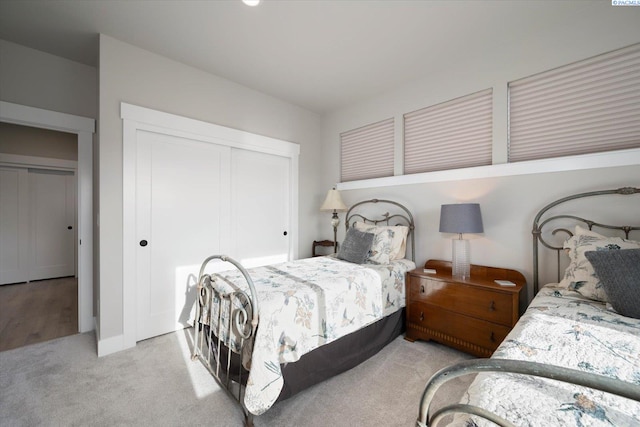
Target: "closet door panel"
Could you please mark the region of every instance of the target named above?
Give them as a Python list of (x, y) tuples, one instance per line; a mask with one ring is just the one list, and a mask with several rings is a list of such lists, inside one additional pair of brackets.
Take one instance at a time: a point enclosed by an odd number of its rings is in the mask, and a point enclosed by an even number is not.
[(41, 170), (29, 170), (29, 192), (30, 202), (29, 207), (31, 252), (30, 257), (29, 280), (38, 280), (75, 275), (75, 178), (72, 173)]
[(245, 267), (250, 267), (283, 262), (290, 259), (291, 242), (290, 169), (291, 158), (247, 150), (233, 149), (232, 154), (231, 211), (234, 247), (231, 256), (239, 260)]
[(221, 253), (229, 237), (229, 209), (227, 201), (229, 197), (229, 148), (210, 143), (148, 132), (139, 132), (137, 144), (136, 191), (137, 341), (187, 327), (190, 312), (196, 297), (195, 287), (200, 263), (208, 256)]
[(0, 168), (0, 285), (12, 283), (24, 282), (28, 280), (28, 261), (29, 257), (28, 248), (28, 174), (26, 169), (10, 168)]

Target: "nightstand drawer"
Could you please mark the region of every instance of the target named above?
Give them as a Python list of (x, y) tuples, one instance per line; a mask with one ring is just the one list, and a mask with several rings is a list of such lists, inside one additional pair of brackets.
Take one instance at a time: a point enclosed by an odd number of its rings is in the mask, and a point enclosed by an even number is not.
[(513, 299), (511, 294), (503, 293), (487, 288), (420, 277), (412, 276), (410, 285), (411, 289), (411, 300), (424, 302), (476, 318), (498, 323), (508, 326), (512, 326), (514, 317), (513, 308)]
[(408, 329), (414, 329), (427, 335), (432, 339), (447, 344), (452, 344), (458, 347), (468, 345), (474, 345), (488, 350), (486, 355), (490, 355), (506, 337), (511, 328), (441, 309), (424, 303), (414, 302), (408, 307)]

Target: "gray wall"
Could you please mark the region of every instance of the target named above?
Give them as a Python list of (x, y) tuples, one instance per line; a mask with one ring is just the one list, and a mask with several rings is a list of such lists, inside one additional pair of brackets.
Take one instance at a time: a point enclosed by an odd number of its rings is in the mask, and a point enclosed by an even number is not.
[[(48, 110), (97, 119), (98, 88), (98, 73), (96, 68), (0, 39), (0, 100), (4, 101)], [(98, 162), (94, 160), (94, 174), (93, 185), (94, 203), (93, 207), (94, 219), (94, 259), (93, 290), (95, 296), (98, 292), (98, 274), (99, 258), (96, 222), (98, 209), (97, 196), (99, 189), (96, 166)], [(56, 147), (57, 155), (48, 150), (50, 157), (66, 155), (59, 152)], [(95, 134), (93, 152), (97, 151)], [(98, 311), (94, 300), (93, 312)]]
[[(509, 40), (490, 46), (481, 46), (474, 57), (461, 57), (457, 63), (425, 70), (425, 78), (364, 102), (335, 111), (323, 118), (322, 137), (324, 174), (319, 178), (326, 188), (339, 181), (339, 133), (391, 117), (396, 117), (396, 126), (402, 127), (402, 114), (491, 87), (494, 89), (494, 149), (499, 151), (493, 160), (497, 163), (506, 159), (507, 133), (507, 82), (598, 54), (640, 42), (640, 8), (612, 7), (609, 1), (583, 5), (576, 3), (574, 20), (560, 22), (555, 18), (553, 2), (547, 2), (548, 20), (533, 23), (526, 43), (515, 44)], [(484, 235), (470, 236), (473, 263), (517, 269), (525, 274), (531, 284), (532, 271), (531, 228), (536, 211), (557, 198), (578, 192), (629, 185), (640, 186), (640, 165), (549, 173), (541, 167), (537, 172), (524, 175), (471, 179), (450, 178), (443, 182), (428, 182), (416, 184), (343, 190), (343, 197), (347, 205), (371, 197), (394, 199), (406, 204), (417, 217), (417, 263), (422, 264), (428, 259), (451, 259), (451, 236), (438, 233), (440, 204), (462, 201), (480, 202), (485, 224)], [(327, 228), (324, 219), (319, 218), (319, 228)]]
[(115, 337), (123, 333), (122, 314), (123, 307), (122, 296), (122, 124), (120, 117), (120, 101), (300, 144), (299, 209), (299, 241), (300, 256), (310, 256), (311, 241), (315, 239), (316, 210), (319, 205), (313, 193), (320, 170), (317, 160), (320, 156), (319, 136), (320, 132), (320, 117), (316, 114), (224, 79), (149, 52), (101, 34), (100, 39), (99, 127), (100, 189), (100, 297), (99, 330), (101, 339)]
[(73, 134), (6, 123), (0, 123), (0, 153), (51, 158), (77, 161), (78, 156), (77, 147), (77, 135)]
[(8, 102), (86, 117), (97, 118), (97, 72), (95, 68), (0, 39), (0, 99)]

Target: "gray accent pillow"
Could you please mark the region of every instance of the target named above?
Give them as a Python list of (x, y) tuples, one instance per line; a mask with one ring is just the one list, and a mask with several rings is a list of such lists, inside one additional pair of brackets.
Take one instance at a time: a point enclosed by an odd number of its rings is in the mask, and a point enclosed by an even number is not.
[(593, 266), (596, 273), (603, 285), (610, 303), (617, 312), (625, 316), (640, 319), (640, 249), (620, 249), (622, 250), (594, 251), (585, 252), (585, 256)]
[(347, 231), (345, 238), (337, 254), (338, 258), (346, 261), (358, 264), (363, 264), (367, 257), (371, 248), (374, 237), (374, 234), (364, 232), (357, 230), (353, 227), (350, 227)]

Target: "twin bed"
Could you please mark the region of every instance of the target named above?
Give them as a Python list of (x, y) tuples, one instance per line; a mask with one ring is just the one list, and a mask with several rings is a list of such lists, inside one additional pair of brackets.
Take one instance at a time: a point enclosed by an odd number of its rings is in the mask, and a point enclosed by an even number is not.
[[(437, 425), (445, 416), (452, 425), (475, 426), (499, 424), (535, 426), (640, 425), (640, 303), (640, 243), (634, 240), (640, 228), (637, 204), (629, 210), (633, 225), (602, 224), (561, 210), (564, 203), (593, 196), (628, 196), (640, 193), (640, 188), (628, 188), (584, 193), (560, 199), (544, 207), (533, 220), (534, 299), (512, 331), (489, 359), (469, 360), (442, 370), (429, 381), (419, 402), (418, 426)], [(375, 234), (372, 250), (364, 264), (343, 261), (337, 257), (319, 257), (245, 270), (237, 261), (216, 255), (204, 261), (200, 272), (193, 355), (206, 366), (223, 389), (227, 390), (243, 408), (246, 426), (276, 403), (310, 386), (353, 367), (375, 354), (404, 331), (405, 273), (415, 267), (413, 238), (414, 222), (409, 210), (395, 202), (376, 199), (355, 204), (347, 214), (346, 226)], [(445, 381), (467, 374), (478, 374), (461, 401), (430, 414), (430, 404), (437, 390)], [(554, 250), (558, 263), (567, 252), (570, 261), (561, 281), (538, 289), (539, 248)], [(400, 211), (370, 219), (356, 210), (380, 203)], [(204, 273), (208, 262), (215, 260), (229, 261), (238, 268), (218, 275)]]
[[(636, 202), (623, 217), (632, 219), (633, 225), (604, 224), (568, 213), (568, 203), (580, 199), (606, 195), (610, 198), (591, 199), (595, 206), (618, 202), (621, 197), (640, 193), (639, 188), (622, 188), (615, 190), (589, 192), (563, 198), (544, 207), (534, 219), (533, 229), (534, 269), (534, 298), (514, 328), (489, 359), (471, 360), (444, 369), (432, 377), (424, 391), (420, 404), (417, 426), (440, 425), (445, 416), (456, 414), (450, 424), (472, 427), (488, 425), (551, 426), (640, 426), (640, 242), (631, 240), (640, 228), (640, 210)], [(438, 388), (448, 380), (464, 375), (478, 373), (461, 402), (430, 413), (429, 405)], [(556, 252), (559, 263), (566, 252), (569, 262), (562, 278), (560, 267), (558, 281), (538, 289), (538, 248), (546, 248)]]
[[(355, 204), (346, 214), (347, 235), (337, 256), (316, 257), (246, 270), (236, 261), (225, 256), (212, 256), (203, 262), (199, 275), (193, 357), (201, 360), (217, 381), (243, 408), (246, 425), (252, 425), (254, 415), (261, 415), (275, 403), (325, 379), (350, 369), (375, 354), (404, 331), (405, 273), (414, 268), (414, 220), (408, 209), (393, 201), (373, 199)], [(216, 274), (206, 274), (206, 269), (211, 261), (225, 261), (235, 265), (236, 269)], [(380, 206), (386, 213), (371, 217), (371, 206)], [(359, 242), (361, 237), (370, 238), (366, 243)]]

